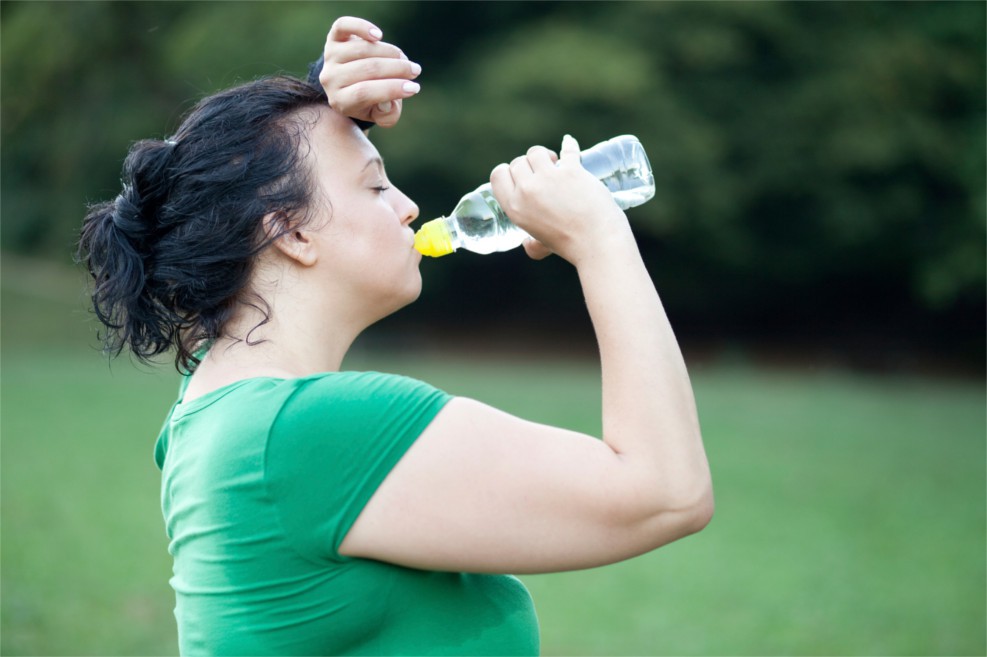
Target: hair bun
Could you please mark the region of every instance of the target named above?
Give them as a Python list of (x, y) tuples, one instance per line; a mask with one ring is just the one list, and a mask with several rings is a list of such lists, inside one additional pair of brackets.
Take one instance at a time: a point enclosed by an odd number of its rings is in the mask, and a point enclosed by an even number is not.
[(145, 219), (142, 215), (139, 200), (135, 198), (136, 194), (131, 185), (124, 185), (123, 190), (115, 199), (111, 216), (113, 225), (127, 237), (133, 240), (141, 240), (145, 238), (148, 232)]

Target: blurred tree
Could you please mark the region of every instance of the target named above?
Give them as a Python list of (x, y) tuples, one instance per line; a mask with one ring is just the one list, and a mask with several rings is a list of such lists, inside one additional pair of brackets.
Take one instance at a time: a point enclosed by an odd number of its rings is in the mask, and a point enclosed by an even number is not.
[[(329, 23), (338, 15), (356, 14), (374, 21), (424, 69), (422, 94), (408, 103), (400, 128), (373, 133), (393, 179), (417, 199), (425, 217), (449, 210), (461, 194), (485, 180), (491, 168), (538, 142), (555, 148), (566, 131), (586, 146), (619, 133), (637, 133), (648, 149), (657, 177), (655, 200), (630, 212), (667, 304), (686, 331), (711, 335), (776, 333), (806, 336), (865, 333), (945, 344), (961, 340), (971, 354), (982, 357), (985, 308), (985, 4), (963, 2), (770, 3), (604, 2), (564, 3), (254, 3), (2, 2), (2, 126), (2, 249), (67, 258), (85, 203), (113, 196), (126, 146), (140, 137), (166, 135), (197, 97), (241, 80), (284, 70), (300, 73), (319, 52)], [(429, 284), (419, 312), (429, 314), (454, 294), (464, 316), (485, 320), (497, 313), (553, 304), (553, 312), (568, 319), (582, 312), (578, 287), (558, 284), (564, 267), (552, 263), (531, 271), (513, 254), (496, 258), (454, 257), (426, 265)], [(499, 277), (503, 296), (491, 300), (474, 282), (477, 277)]]

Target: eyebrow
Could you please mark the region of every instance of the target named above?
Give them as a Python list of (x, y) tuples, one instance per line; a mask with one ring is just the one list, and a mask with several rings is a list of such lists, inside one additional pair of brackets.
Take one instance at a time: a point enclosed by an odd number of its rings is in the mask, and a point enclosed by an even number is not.
[(376, 164), (383, 170), (383, 161), (381, 157), (375, 156), (368, 160), (365, 165), (361, 170), (361, 172), (366, 171), (371, 165)]

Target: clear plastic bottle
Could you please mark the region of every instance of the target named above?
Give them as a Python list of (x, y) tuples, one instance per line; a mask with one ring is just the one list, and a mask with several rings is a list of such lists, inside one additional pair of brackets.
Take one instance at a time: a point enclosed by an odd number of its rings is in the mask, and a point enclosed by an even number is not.
[[(481, 254), (510, 250), (522, 244), (528, 236), (526, 232), (512, 223), (494, 198), (488, 182), (462, 198), (450, 215), (432, 220), (422, 225), (415, 235), (415, 248), (425, 256), (440, 257), (461, 248)], [(652, 170), (643, 147), (638, 139), (631, 135), (622, 135), (600, 143), (580, 153), (581, 164), (605, 184), (622, 210), (642, 204), (653, 197), (655, 190)]]

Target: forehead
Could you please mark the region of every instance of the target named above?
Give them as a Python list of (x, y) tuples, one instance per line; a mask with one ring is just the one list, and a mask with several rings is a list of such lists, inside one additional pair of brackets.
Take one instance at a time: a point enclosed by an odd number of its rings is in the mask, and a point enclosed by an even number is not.
[(326, 106), (315, 110), (318, 114), (309, 134), (310, 154), (316, 167), (325, 172), (331, 171), (337, 173), (347, 171), (355, 175), (360, 173), (367, 161), (380, 156), (377, 150), (358, 127), (355, 122)]

